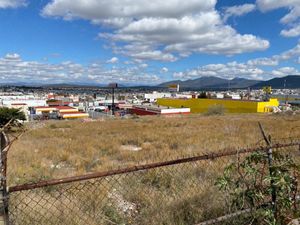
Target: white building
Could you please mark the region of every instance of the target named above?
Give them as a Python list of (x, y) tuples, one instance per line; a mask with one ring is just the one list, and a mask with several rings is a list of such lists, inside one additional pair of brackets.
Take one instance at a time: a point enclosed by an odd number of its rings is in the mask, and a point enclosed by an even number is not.
[(164, 93), (152, 92), (154, 93), (146, 94), (144, 95), (144, 99), (147, 101), (151, 102), (155, 102), (158, 98), (171, 98), (172, 94), (170, 93)]

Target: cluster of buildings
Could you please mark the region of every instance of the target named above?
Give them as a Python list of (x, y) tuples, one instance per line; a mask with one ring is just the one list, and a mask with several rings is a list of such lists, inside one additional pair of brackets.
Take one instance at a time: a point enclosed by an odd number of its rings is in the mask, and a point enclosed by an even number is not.
[[(202, 92), (188, 92), (168, 91), (162, 92), (152, 91), (138, 92), (134, 91), (126, 92), (117, 92), (113, 99), (108, 89), (103, 93), (86, 93), (84, 92), (76, 93), (75, 89), (70, 92), (66, 91), (65, 92), (57, 91), (50, 92), (44, 91), (20, 91), (10, 90), (0, 92), (0, 107), (18, 108), (23, 111), (29, 120), (60, 119), (97, 118), (107, 116), (122, 116), (130, 114), (143, 115), (169, 115), (180, 114), (184, 115), (192, 113), (202, 113), (207, 112), (210, 107), (217, 105), (222, 105), (227, 113), (257, 113), (276, 112), (280, 111), (280, 105), (286, 105), (291, 102), (300, 105), (300, 90), (273, 90), (274, 97), (270, 96), (267, 99), (263, 90), (256, 90), (249, 92), (249, 90)], [(289, 102), (287, 102), (287, 94), (289, 97)]]

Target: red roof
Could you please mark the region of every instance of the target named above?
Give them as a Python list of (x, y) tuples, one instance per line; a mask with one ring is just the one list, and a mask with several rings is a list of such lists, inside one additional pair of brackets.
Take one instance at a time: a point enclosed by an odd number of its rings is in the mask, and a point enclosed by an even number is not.
[(55, 108), (60, 110), (67, 109), (75, 109), (75, 108), (68, 106), (55, 106)]
[(44, 109), (49, 108), (56, 108), (56, 107), (42, 106), (36, 106), (38, 107), (33, 107), (38, 109), (40, 108), (43, 109), (41, 108), (46, 108)]
[(77, 111), (79, 112), (63, 112), (59, 113), (62, 115), (69, 114), (86, 114), (88, 113)]
[(54, 108), (58, 110), (71, 109), (75, 109), (75, 108), (68, 106), (39, 106), (34, 108), (40, 109), (38, 108), (43, 109), (44, 108), (45, 109), (49, 108), (50, 110), (50, 108), (53, 109)]

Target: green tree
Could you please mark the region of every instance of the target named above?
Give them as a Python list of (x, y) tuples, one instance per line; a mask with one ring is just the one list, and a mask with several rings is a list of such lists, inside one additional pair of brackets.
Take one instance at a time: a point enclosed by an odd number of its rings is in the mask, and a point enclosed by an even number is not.
[(26, 116), (25, 116), (24, 112), (19, 109), (9, 108), (5, 107), (1, 107), (0, 110), (0, 127), (2, 127), (8, 123), (10, 120), (13, 126), (19, 124), (19, 121), (23, 121), (26, 120)]
[(208, 96), (206, 92), (201, 92), (198, 97), (199, 98), (204, 99), (208, 98)]

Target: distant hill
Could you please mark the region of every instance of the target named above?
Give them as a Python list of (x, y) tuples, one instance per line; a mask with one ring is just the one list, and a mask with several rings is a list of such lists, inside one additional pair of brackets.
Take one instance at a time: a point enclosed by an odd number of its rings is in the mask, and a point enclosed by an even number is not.
[(98, 85), (90, 84), (86, 83), (85, 85), (85, 83), (79, 84), (73, 83), (75, 84), (69, 83), (59, 83), (57, 84), (49, 84), (41, 85), (42, 87), (51, 88), (75, 88), (90, 87), (88, 88), (95, 87), (102, 87), (105, 86), (100, 84)]
[(260, 82), (252, 86), (254, 88), (261, 88), (265, 86), (270, 86), (273, 88), (277, 89), (284, 88), (284, 83), (286, 83), (286, 88), (294, 89), (296, 88), (300, 88), (300, 76), (298, 75), (290, 75), (285, 77), (279, 78), (274, 78), (270, 80)]
[(181, 88), (186, 89), (218, 89), (239, 88), (245, 88), (250, 87), (260, 82), (256, 80), (250, 80), (242, 78), (235, 78), (231, 80), (221, 78), (212, 76), (204, 76), (206, 77), (201, 77), (196, 79), (183, 81), (177, 80), (163, 83), (157, 86), (162, 87), (168, 87), (168, 85), (173, 84), (179, 84)]
[[(179, 80), (175, 80), (167, 82), (154, 86), (122, 84), (118, 84), (120, 88), (129, 88), (151, 90), (162, 89), (167, 87), (171, 84), (180, 84), (181, 89), (186, 90), (216, 90), (239, 89), (244, 89), (249, 87), (253, 89), (259, 89), (265, 86), (270, 86), (275, 89), (284, 88), (284, 83), (286, 83), (286, 88), (297, 89), (295, 88), (300, 88), (300, 75), (290, 75), (280, 78), (274, 78), (267, 81), (250, 80), (243, 78), (235, 78), (230, 80), (212, 76), (206, 76), (195, 79), (191, 79), (183, 81)], [(23, 83), (0, 83), (0, 86), (14, 86), (48, 88), (68, 88), (66, 89), (75, 88), (108, 88), (108, 84), (75, 83), (45, 84), (33, 84)]]

